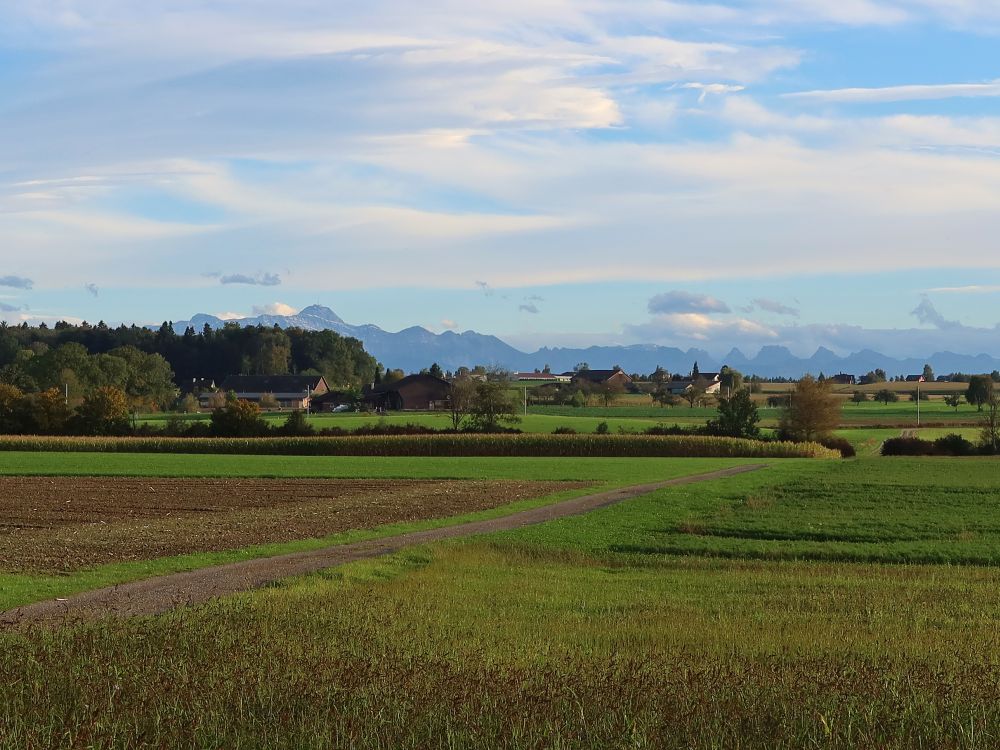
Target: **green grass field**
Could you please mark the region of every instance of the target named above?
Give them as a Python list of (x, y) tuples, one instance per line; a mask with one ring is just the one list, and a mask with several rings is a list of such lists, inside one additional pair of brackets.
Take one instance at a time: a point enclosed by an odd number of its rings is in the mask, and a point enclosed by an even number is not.
[(837, 462), (786, 461), (764, 471), (703, 485), (671, 488), (592, 514), (498, 535), (414, 549), (391, 558), (360, 563), (166, 616), (0, 635), (0, 743), (10, 747), (128, 747), (633, 748), (993, 748), (1000, 742), (999, 582), (1000, 510), (995, 500), (1000, 460), (878, 459)]
[[(636, 397), (608, 407), (531, 406), (516, 427), (526, 432), (550, 433), (559, 427), (569, 427), (581, 433), (594, 432), (600, 423), (606, 422), (611, 431), (639, 432), (658, 424), (690, 426), (700, 426), (717, 414), (715, 407), (690, 407), (686, 405), (663, 407), (653, 405), (647, 397)], [(384, 415), (352, 413), (310, 415), (309, 421), (318, 428), (338, 427), (347, 430), (378, 424), (401, 425), (410, 423), (444, 430), (452, 426), (449, 414), (442, 412), (392, 412)], [(860, 404), (846, 403), (842, 408), (842, 427), (872, 426), (915, 427), (917, 420), (916, 402), (901, 401), (887, 405), (870, 401)], [(983, 416), (972, 406), (964, 403), (956, 410), (937, 400), (921, 402), (921, 422), (931, 424), (976, 425)], [(780, 409), (760, 405), (759, 410), (762, 427), (776, 427), (780, 416)], [(161, 413), (140, 415), (138, 423), (161, 428), (172, 415)], [(279, 424), (287, 418), (287, 412), (273, 412), (262, 415), (273, 424)], [(210, 419), (207, 413), (179, 416), (186, 421), (204, 421)]]

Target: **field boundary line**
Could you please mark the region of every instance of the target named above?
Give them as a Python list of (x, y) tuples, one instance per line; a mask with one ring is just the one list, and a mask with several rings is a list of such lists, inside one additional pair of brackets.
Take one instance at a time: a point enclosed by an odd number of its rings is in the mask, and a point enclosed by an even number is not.
[(767, 464), (751, 464), (649, 483), (611, 489), (498, 517), (283, 555), (259, 558), (146, 579), (80, 593), (66, 599), (37, 602), (0, 613), (0, 629), (37, 625), (63, 625), (110, 615), (123, 617), (159, 614), (178, 607), (198, 604), (220, 596), (258, 589), (285, 578), (307, 574), (352, 562), (396, 553), (408, 547), (449, 539), (513, 530), (550, 521), (584, 514), (665, 488), (725, 478), (765, 468)]

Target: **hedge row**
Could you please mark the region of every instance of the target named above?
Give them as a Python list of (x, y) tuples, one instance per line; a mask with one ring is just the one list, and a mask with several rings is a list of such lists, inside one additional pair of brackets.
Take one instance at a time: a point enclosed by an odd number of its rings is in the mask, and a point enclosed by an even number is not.
[(0, 451), (51, 451), (163, 453), (365, 456), (510, 457), (649, 457), (837, 458), (841, 454), (815, 443), (778, 442), (702, 436), (599, 435), (494, 434), (440, 434), (436, 435), (373, 435), (346, 437), (216, 438), (129, 437), (72, 437), (0, 436)]

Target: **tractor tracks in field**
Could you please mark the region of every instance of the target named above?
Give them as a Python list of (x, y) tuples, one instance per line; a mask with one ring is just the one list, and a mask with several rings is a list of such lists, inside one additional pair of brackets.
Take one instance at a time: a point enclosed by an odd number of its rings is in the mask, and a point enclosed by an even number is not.
[(506, 531), (587, 513), (665, 488), (725, 478), (764, 468), (764, 464), (753, 464), (604, 491), (491, 519), (464, 523), (304, 552), (255, 559), (151, 578), (81, 593), (62, 600), (36, 602), (0, 614), (0, 630), (37, 625), (62, 625), (109, 616), (123, 617), (159, 614), (175, 608), (201, 603), (220, 596), (257, 589), (285, 578), (307, 574), (355, 561), (391, 554), (408, 547), (455, 538)]

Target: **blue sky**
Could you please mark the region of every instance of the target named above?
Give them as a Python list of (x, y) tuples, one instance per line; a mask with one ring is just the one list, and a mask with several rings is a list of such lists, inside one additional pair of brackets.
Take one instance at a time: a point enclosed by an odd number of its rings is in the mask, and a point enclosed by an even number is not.
[(653, 0), (510, 0), (504, 3), (378, 0), (362, 4), (307, 0), (38, 1), (0, 4), (0, 317), (10, 321), (52, 319), (158, 322), (204, 312), (232, 316), (326, 304), (350, 322), (492, 332), (526, 349), (545, 344), (654, 343), (725, 350), (779, 344), (805, 354), (823, 345), (842, 353), (868, 347), (899, 355), (922, 355), (943, 349), (1000, 354), (1000, 6), (993, 0), (748, 0), (711, 3)]

